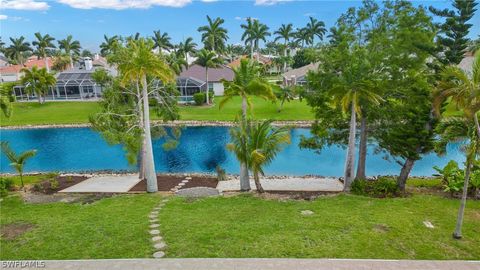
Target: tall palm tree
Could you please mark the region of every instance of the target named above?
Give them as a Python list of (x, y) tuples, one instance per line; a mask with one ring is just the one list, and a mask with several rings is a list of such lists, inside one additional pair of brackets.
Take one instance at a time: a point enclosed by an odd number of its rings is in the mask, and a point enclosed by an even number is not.
[[(219, 105), (220, 109), (234, 97), (236, 96), (240, 96), (242, 100), (242, 115), (241, 113), (242, 122), (246, 122), (247, 116), (247, 108), (252, 109), (251, 96), (257, 96), (269, 100), (275, 100), (276, 98), (272, 90), (272, 86), (265, 80), (259, 77), (259, 67), (257, 63), (247, 59), (242, 59), (238, 68), (234, 69), (234, 78), (232, 82), (224, 80), (222, 81), (225, 89), (224, 94), (224, 98), (221, 100)], [(247, 164), (240, 162), (240, 174), (241, 190), (246, 191), (250, 190), (248, 170)], [(246, 145), (244, 145), (245, 149), (246, 152)]]
[(438, 149), (444, 150), (447, 143), (451, 141), (463, 141), (468, 143), (466, 154), (464, 185), (462, 195), (460, 207), (458, 213), (456, 225), (453, 237), (457, 239), (462, 238), (462, 227), (472, 164), (476, 156), (480, 155), (480, 126), (478, 116), (480, 109), (480, 53), (477, 53), (474, 62), (471, 76), (456, 66), (449, 66), (444, 69), (441, 74), (441, 79), (434, 94), (434, 100), (433, 102), (436, 113), (440, 116), (440, 106), (449, 98), (457, 107), (463, 111), (463, 115), (458, 117), (450, 117), (443, 119), (439, 125), (438, 130), (441, 136)]
[(246, 30), (242, 36), (242, 40), (244, 39), (249, 42), (250, 46), (252, 46), (251, 50), (255, 50), (256, 52), (256, 57), (258, 62), (259, 60), (259, 47), (260, 41), (266, 42), (266, 37), (271, 35), (269, 31), (268, 32), (269, 28), (266, 25), (259, 22), (259, 20), (253, 20), (253, 23), (251, 18), (247, 18), (247, 23), (246, 25), (242, 25), (240, 26)]
[(168, 33), (164, 32), (163, 35), (159, 30), (153, 32), (154, 34), (152, 38), (152, 39), (154, 42), (154, 49), (156, 49), (158, 48), (160, 54), (162, 49), (169, 51), (173, 48), (173, 46), (170, 41), (171, 38), (169, 37)]
[(140, 38), (137, 40), (132, 39), (128, 41), (126, 47), (117, 47), (109, 59), (112, 63), (116, 63), (119, 71), (121, 80), (124, 85), (131, 84), (141, 86), (141, 100), (143, 103), (143, 110), (141, 113), (141, 119), (143, 119), (143, 151), (142, 155), (143, 169), (144, 174), (147, 181), (147, 192), (157, 192), (158, 189), (153, 154), (153, 150), (151, 136), (150, 122), (149, 99), (147, 77), (158, 79), (165, 83), (173, 81), (174, 76), (172, 71), (165, 60), (152, 52), (154, 45), (153, 41), (148, 39)]
[(183, 55), (177, 52), (173, 52), (165, 56), (165, 58), (170, 67), (175, 73), (177, 75), (179, 75), (182, 71), (184, 67), (186, 68), (188, 64), (187, 64), (186, 60), (183, 57)]
[(48, 72), (46, 68), (37, 69), (37, 66), (33, 66), (31, 69), (25, 68), (22, 69), (23, 76), (21, 79), (22, 84), (25, 85), (25, 90), (29, 93), (35, 93), (38, 99), (41, 104), (45, 102), (45, 97), (47, 94), (49, 88), (55, 86), (56, 80), (54, 76)]
[(53, 88), (56, 84), (56, 79), (54, 75), (50, 73), (44, 68), (43, 68), (39, 70), (40, 81), (40, 85), (38, 86), (42, 89), (43, 97), (43, 102), (45, 102), (45, 97), (48, 93), (48, 90)]
[(58, 40), (59, 48), (64, 50), (65, 53), (69, 56), (70, 62), (70, 66), (73, 70), (74, 65), (73, 62), (73, 55), (77, 55), (77, 57), (80, 53), (81, 46), (79, 41), (77, 40), (73, 40), (73, 39), (72, 35), (68, 35), (66, 39)]
[(31, 45), (36, 46), (36, 54), (39, 58), (43, 58), (45, 62), (45, 67), (49, 73), (50, 69), (48, 63), (48, 58), (47, 58), (50, 53), (49, 50), (55, 48), (55, 46), (52, 42), (56, 39), (47, 34), (43, 36), (42, 36), (40, 32), (34, 33), (37, 40), (33, 41)]
[(33, 51), (30, 47), (30, 43), (29, 43), (25, 41), (25, 37), (21, 36), (20, 38), (14, 38), (10, 37), (11, 44), (9, 47), (5, 48), (5, 56), (14, 61), (18, 64), (23, 65), (26, 59), (25, 58), (26, 53)]
[(206, 84), (206, 103), (210, 105), (209, 98), (209, 89), (208, 70), (210, 68), (215, 68), (221, 65), (222, 61), (216, 54), (215, 52), (206, 50), (207, 49), (202, 49), (196, 54), (197, 58), (195, 62), (197, 64), (205, 68)]
[(295, 35), (297, 43), (299, 43), (301, 48), (304, 48), (306, 43), (308, 46), (308, 44), (313, 43), (313, 39), (311, 42), (311, 36), (307, 28), (297, 28), (297, 30), (295, 33)]
[(11, 162), (10, 165), (19, 173), (21, 184), (21, 188), (25, 187), (24, 186), (23, 177), (23, 170), (27, 160), (32, 157), (36, 155), (36, 150), (29, 150), (24, 152), (20, 154), (16, 154), (11, 148), (8, 142), (4, 141), (3, 140), (0, 144), (1, 148), (2, 151), (9, 160)]
[(194, 42), (192, 37), (188, 37), (184, 42), (180, 42), (179, 46), (178, 44), (179, 53), (183, 54), (185, 59), (186, 65), (187, 70), (189, 65), (188, 62), (188, 55), (191, 54), (191, 55), (196, 53), (196, 50), (197, 44)]
[(321, 40), (323, 40), (323, 37), (326, 32), (326, 30), (325, 25), (323, 21), (319, 21), (313, 17), (309, 17), (309, 21), (306, 26), (305, 28), (308, 35), (309, 36), (308, 41), (311, 42), (310, 45), (313, 45), (315, 37), (317, 37)]
[(202, 33), (202, 41), (204, 44), (205, 49), (210, 50), (214, 52), (222, 53), (225, 47), (225, 44), (228, 39), (228, 32), (226, 28), (222, 27), (224, 23), (224, 19), (217, 17), (214, 21), (207, 15), (208, 24), (204, 26), (198, 27), (198, 31)]
[(254, 30), (253, 21), (255, 20), (250, 17), (248, 17), (246, 21), (246, 24), (241, 24), (241, 28), (244, 29), (244, 32), (241, 37), (241, 40), (245, 42), (245, 45), (250, 47), (250, 59), (253, 59), (254, 45)]
[[(283, 24), (282, 24), (280, 28), (276, 31), (273, 33), (276, 35), (275, 42), (281, 39), (285, 40), (284, 41), (284, 57), (287, 57), (288, 44), (289, 44), (291, 38), (295, 37), (295, 33), (293, 29), (293, 25), (291, 23), (287, 25)], [(286, 69), (286, 61), (284, 63), (283, 70), (285, 73)]]
[(101, 43), (100, 48), (101, 49), (100, 52), (103, 57), (107, 56), (113, 53), (115, 48), (119, 43), (120, 42), (120, 38), (116, 35), (111, 37), (106, 37), (108, 36), (104, 35), (104, 41)]

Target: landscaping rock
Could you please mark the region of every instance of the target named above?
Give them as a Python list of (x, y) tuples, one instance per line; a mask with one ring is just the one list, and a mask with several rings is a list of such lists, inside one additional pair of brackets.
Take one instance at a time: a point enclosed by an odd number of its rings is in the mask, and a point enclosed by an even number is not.
[(149, 223), (154, 223), (158, 222), (158, 218), (156, 219), (152, 219), (148, 220), (151, 222)]
[(159, 235), (160, 233), (160, 231), (158, 230), (150, 230), (149, 234), (150, 233), (152, 235)]
[(158, 214), (150, 214), (149, 217), (150, 219), (154, 219), (158, 218)]
[(161, 241), (164, 239), (160, 236), (154, 236), (153, 238), (152, 236), (152, 241), (155, 242)]
[(154, 244), (154, 248), (158, 250), (164, 250), (162, 249), (166, 248), (167, 245), (163, 242), (159, 242), (159, 243)]
[(193, 178), (191, 177), (186, 177), (185, 180), (191, 180)]
[(149, 227), (153, 229), (153, 228), (157, 228), (161, 225), (157, 224), (154, 223), (154, 224), (149, 225)]
[(423, 223), (425, 226), (426, 227), (432, 229), (434, 229), (435, 228), (433, 224), (429, 221), (423, 221)]
[(159, 212), (157, 211), (153, 211), (152, 210), (151, 215), (158, 215)]
[(185, 186), (185, 183), (179, 183), (178, 186), (183, 187), (181, 186)]
[(214, 188), (204, 187), (193, 187), (195, 188), (190, 188), (182, 189), (176, 192), (176, 195), (183, 197), (197, 198), (202, 197), (218, 196), (220, 194), (218, 190)]
[(159, 252), (155, 252), (153, 255), (154, 258), (161, 258), (165, 256), (165, 253), (161, 251), (157, 251)]
[(181, 183), (188, 183), (190, 181), (188, 180), (182, 180)]
[(301, 214), (305, 216), (309, 216), (314, 214), (314, 212), (310, 210), (305, 210), (301, 211)]

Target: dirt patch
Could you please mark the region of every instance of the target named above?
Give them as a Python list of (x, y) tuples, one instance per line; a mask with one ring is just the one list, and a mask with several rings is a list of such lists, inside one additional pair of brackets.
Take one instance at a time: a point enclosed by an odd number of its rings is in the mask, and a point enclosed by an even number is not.
[(74, 203), (89, 204), (99, 200), (113, 196), (115, 194), (108, 193), (82, 194), (66, 193), (62, 193), (46, 194), (38, 192), (21, 192), (20, 194), (25, 202), (31, 204), (38, 204), (59, 202), (68, 203)]
[[(169, 191), (180, 183), (186, 178), (184, 176), (168, 175), (157, 175), (157, 185), (159, 191)], [(187, 183), (181, 188), (204, 187), (210, 187), (215, 188), (218, 182), (216, 178), (212, 177), (205, 177), (195, 176)], [(146, 192), (146, 180), (142, 180), (133, 187), (129, 192)]]
[(33, 224), (22, 222), (14, 222), (16, 223), (12, 223), (1, 226), (0, 230), (1, 232), (1, 238), (9, 241), (13, 240), (22, 235), (28, 231), (32, 230), (36, 226)]
[(46, 194), (52, 194), (64, 189), (70, 187), (79, 183), (89, 178), (85, 176), (56, 176), (58, 177), (53, 177), (49, 179), (47, 178), (43, 181), (39, 183), (33, 185), (32, 190), (34, 192), (36, 192)]
[(390, 231), (390, 229), (387, 225), (383, 224), (377, 224), (373, 226), (373, 230), (380, 233), (385, 233), (389, 231)]

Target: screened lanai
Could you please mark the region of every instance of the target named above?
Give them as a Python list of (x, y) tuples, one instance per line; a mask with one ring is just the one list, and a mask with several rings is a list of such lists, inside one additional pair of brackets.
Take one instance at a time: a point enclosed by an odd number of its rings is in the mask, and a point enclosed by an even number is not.
[(177, 89), (178, 90), (180, 94), (179, 99), (180, 102), (191, 102), (193, 99), (193, 95), (196, 93), (200, 92), (205, 86), (205, 82), (204, 82), (200, 80), (189, 77), (177, 77), (176, 81)]

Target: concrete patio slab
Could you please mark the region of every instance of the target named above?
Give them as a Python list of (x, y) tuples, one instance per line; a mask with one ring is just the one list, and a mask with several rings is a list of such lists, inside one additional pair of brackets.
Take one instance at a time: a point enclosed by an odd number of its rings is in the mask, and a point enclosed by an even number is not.
[[(309, 178), (292, 177), (288, 178), (277, 178), (279, 179), (264, 178), (260, 179), (263, 188), (267, 191), (296, 191), (339, 192), (343, 191), (343, 185), (338, 179), (334, 178)], [(236, 191), (240, 191), (240, 184), (239, 180), (229, 180), (227, 181), (220, 181), (217, 186), (217, 189), (221, 192)], [(255, 190), (255, 185), (252, 180), (250, 183), (252, 189)]]
[(251, 259), (143, 259), (123, 259), (99, 260), (31, 261), (2, 261), (2, 268), (36, 269), (40, 268), (49, 270), (58, 269), (66, 270), (87, 269), (93, 270), (100, 269), (131, 270), (137, 269), (148, 270), (152, 269), (161, 270), (248, 270), (256, 269), (269, 270), (350, 270), (354, 269), (363, 270), (398, 270), (402, 269), (415, 270), (476, 270), (480, 269), (480, 261), (443, 261), (421, 260), (382, 260), (340, 259), (257, 259), (253, 258)]
[(88, 179), (73, 186), (66, 188), (58, 192), (71, 193), (125, 193), (127, 192), (140, 181), (137, 175), (120, 175), (116, 176), (96, 176)]

